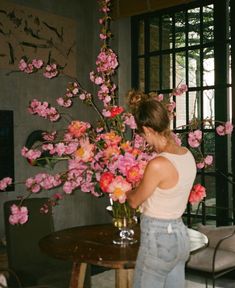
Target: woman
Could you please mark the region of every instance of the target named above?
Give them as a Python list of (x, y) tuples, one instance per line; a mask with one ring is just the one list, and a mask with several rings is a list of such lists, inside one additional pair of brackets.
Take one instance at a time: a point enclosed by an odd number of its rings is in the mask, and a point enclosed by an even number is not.
[(157, 156), (150, 161), (146, 167), (142, 181), (135, 190), (128, 192), (127, 197), (130, 206), (134, 208), (141, 206), (142, 211), (141, 220), (141, 238), (134, 276), (134, 288), (181, 288), (185, 287), (185, 263), (189, 256), (190, 246), (187, 230), (181, 218), (187, 204), (190, 191), (196, 175), (196, 166), (194, 158), (190, 151), (186, 148), (177, 145), (170, 130), (170, 118), (167, 110), (162, 103), (150, 96), (139, 92), (131, 91), (129, 94), (129, 105), (135, 118), (138, 131), (153, 148), (157, 152)]

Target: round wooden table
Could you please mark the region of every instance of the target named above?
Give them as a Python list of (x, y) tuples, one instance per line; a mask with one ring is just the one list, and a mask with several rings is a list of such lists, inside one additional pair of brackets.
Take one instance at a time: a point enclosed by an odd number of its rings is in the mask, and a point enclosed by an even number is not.
[[(85, 275), (87, 264), (92, 264), (112, 269), (116, 269), (116, 288), (130, 288), (132, 283), (133, 271), (139, 246), (139, 237), (140, 233), (138, 224), (134, 229), (138, 243), (122, 247), (123, 246), (113, 244), (112, 241), (117, 233), (117, 229), (111, 224), (103, 224), (101, 225), (95, 225), (75, 227), (55, 232), (42, 238), (39, 243), (40, 248), (43, 252), (52, 257), (63, 260), (73, 260), (73, 266), (70, 284), (70, 288), (82, 288), (84, 284)], [(206, 246), (208, 241), (206, 236), (199, 232), (191, 229), (188, 229), (191, 243), (191, 251), (193, 252)]]

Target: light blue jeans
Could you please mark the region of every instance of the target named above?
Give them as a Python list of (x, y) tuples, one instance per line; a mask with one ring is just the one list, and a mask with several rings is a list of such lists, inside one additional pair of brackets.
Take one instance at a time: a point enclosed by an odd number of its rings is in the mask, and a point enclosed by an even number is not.
[(190, 244), (186, 226), (184, 224), (181, 218), (179, 219), (167, 220), (154, 218), (143, 215), (141, 215), (141, 240), (134, 273), (134, 283), (133, 288), (185, 288), (185, 263), (189, 257), (190, 249)]

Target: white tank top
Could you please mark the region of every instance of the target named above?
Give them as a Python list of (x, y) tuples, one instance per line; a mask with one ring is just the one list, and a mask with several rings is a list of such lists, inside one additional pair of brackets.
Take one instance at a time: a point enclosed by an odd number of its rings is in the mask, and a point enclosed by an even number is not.
[(173, 187), (169, 189), (161, 189), (158, 186), (150, 196), (141, 206), (142, 213), (148, 216), (163, 219), (173, 219), (180, 218), (185, 211), (188, 200), (189, 194), (193, 184), (196, 174), (196, 165), (195, 160), (191, 152), (189, 150), (184, 154), (180, 155), (176, 154), (172, 154), (167, 152), (163, 152), (158, 155), (167, 158), (175, 167), (178, 173), (178, 180), (177, 184)]

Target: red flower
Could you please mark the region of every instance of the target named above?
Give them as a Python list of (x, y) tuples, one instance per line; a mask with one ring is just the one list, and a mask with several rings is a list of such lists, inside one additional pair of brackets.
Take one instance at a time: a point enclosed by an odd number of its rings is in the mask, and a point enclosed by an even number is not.
[(114, 175), (110, 172), (104, 172), (101, 176), (100, 181), (99, 183), (101, 188), (103, 192), (108, 192), (108, 188), (110, 184), (114, 178)]
[(205, 196), (206, 198), (206, 188), (200, 184), (196, 184), (192, 187), (189, 197), (189, 202), (192, 204), (194, 204), (201, 201)]
[(123, 107), (117, 106), (113, 106), (110, 110), (111, 116), (110, 114), (110, 118), (112, 118), (120, 114), (124, 111)]

